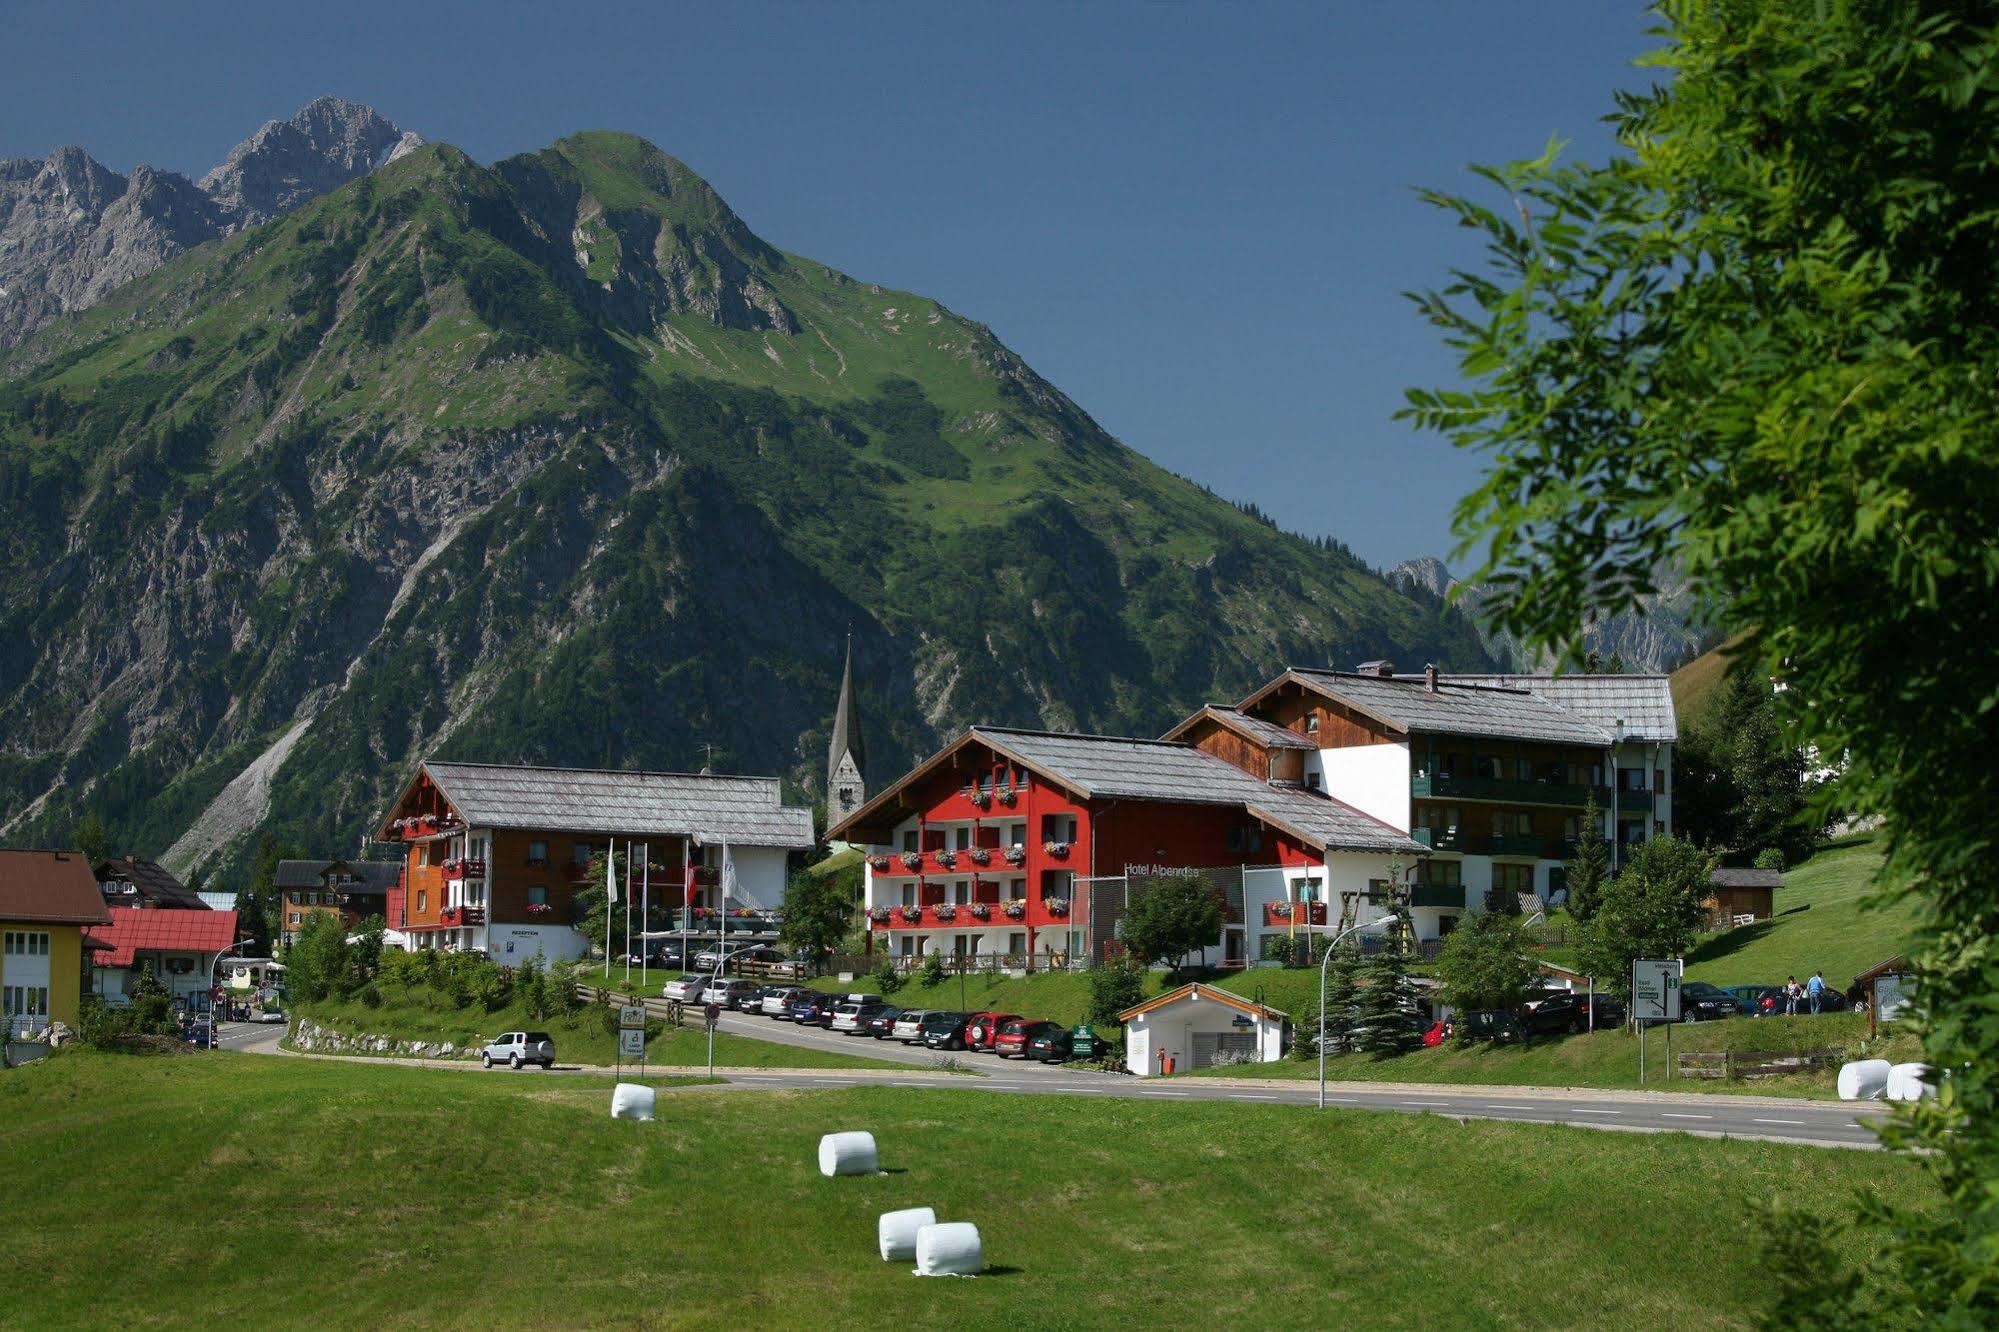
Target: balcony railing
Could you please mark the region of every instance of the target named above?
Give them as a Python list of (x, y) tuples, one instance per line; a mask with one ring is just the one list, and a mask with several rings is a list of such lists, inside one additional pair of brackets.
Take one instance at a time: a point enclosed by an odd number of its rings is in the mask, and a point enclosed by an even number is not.
[(487, 866), (483, 859), (467, 858), (451, 858), (443, 862), (446, 880), (482, 879), (486, 876)]
[(918, 875), (959, 875), (984, 872), (1002, 872), (1025, 865), (1028, 850), (1022, 846), (935, 850), (871, 855), (868, 863), (875, 874), (889, 876)]
[(391, 825), (391, 839), (412, 840), (426, 838), (453, 831), (462, 827), (462, 822), (453, 815), (422, 815), (396, 819)]
[(459, 906), (446, 908), (440, 913), (439, 924), (450, 927), (481, 925), (485, 923), (485, 909), (479, 906)]
[[(954, 903), (928, 903), (912, 906), (875, 907), (867, 913), (870, 928), (885, 929), (946, 927), (964, 929), (1010, 926), (1024, 929), (1030, 908), (1024, 899), (1000, 902)], [(1050, 899), (1044, 905), (1046, 915), (1061, 917), (1067, 914), (1065, 899)], [(1056, 903), (1064, 903), (1059, 911)]]
[(1599, 806), (1608, 808), (1611, 793), (1607, 787), (1560, 782), (1463, 776), (1445, 773), (1417, 773), (1411, 779), (1412, 797), (1580, 807), (1584, 806), (1593, 794)]
[(1412, 831), (1413, 840), (1436, 851), (1461, 851), (1465, 849), (1465, 838), (1462, 830), (1454, 827), (1418, 827)]
[(1435, 884), (1419, 882), (1411, 886), (1410, 906), (1415, 907), (1448, 908), (1464, 908), (1466, 903), (1464, 886), (1460, 884)]
[[(1650, 812), (1654, 804), (1654, 792), (1650, 790), (1635, 790), (1619, 788), (1615, 794), (1616, 808), (1620, 814), (1627, 812)], [(1610, 801), (1607, 796), (1601, 803), (1607, 811), (1610, 806)]]

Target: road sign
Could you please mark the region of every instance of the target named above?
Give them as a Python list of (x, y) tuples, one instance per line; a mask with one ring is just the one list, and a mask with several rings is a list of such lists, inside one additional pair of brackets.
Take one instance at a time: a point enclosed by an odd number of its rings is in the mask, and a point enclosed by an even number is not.
[(1232, 1018), (1232, 1027), (1245, 1029), (1254, 1027), (1254, 1019), (1248, 1016), (1239, 1015)]
[(705, 1023), (712, 1026), (718, 1022), (721, 1015), (721, 1009), (719, 1005), (714, 1003), (709, 1003), (704, 1006), (703, 1014)]
[(645, 1053), (646, 1042), (644, 1029), (620, 1029), (620, 1058), (636, 1060), (642, 1059)]
[(621, 1031), (640, 1030), (642, 1033), (646, 1025), (646, 1011), (643, 1005), (621, 1005), (619, 1012), (619, 1027)]
[(1679, 959), (1635, 959), (1632, 964), (1632, 1015), (1639, 1023), (1679, 1021), (1681, 1016), (1681, 981), (1684, 963)]

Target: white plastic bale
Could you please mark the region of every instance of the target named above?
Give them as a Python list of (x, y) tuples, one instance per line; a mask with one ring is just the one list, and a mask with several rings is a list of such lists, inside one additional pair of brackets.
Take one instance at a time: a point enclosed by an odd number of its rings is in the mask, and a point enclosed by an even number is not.
[(1887, 1098), (1892, 1101), (1912, 1102), (1936, 1096), (1935, 1087), (1924, 1080), (1930, 1070), (1924, 1063), (1906, 1063), (1893, 1066), (1887, 1079)]
[(915, 1258), (918, 1233), (922, 1228), (936, 1224), (935, 1210), (926, 1206), (883, 1213), (878, 1219), (878, 1237), (881, 1257), (884, 1261), (899, 1260), (907, 1261)]
[(656, 1090), (646, 1085), (618, 1083), (614, 1088), (611, 1106), (611, 1118), (644, 1121), (655, 1120)]
[(823, 1176), (860, 1175), (875, 1173), (879, 1167), (876, 1142), (871, 1133), (862, 1131), (827, 1134), (821, 1138), (818, 1151), (819, 1167)]
[(918, 1230), (915, 1252), (915, 1274), (923, 1276), (976, 1276), (983, 1270), (982, 1241), (976, 1224), (959, 1222), (928, 1225)]
[(1875, 1059), (1849, 1062), (1842, 1065), (1837, 1078), (1837, 1093), (1842, 1100), (1880, 1099), (1886, 1094), (1892, 1066), (1887, 1060)]

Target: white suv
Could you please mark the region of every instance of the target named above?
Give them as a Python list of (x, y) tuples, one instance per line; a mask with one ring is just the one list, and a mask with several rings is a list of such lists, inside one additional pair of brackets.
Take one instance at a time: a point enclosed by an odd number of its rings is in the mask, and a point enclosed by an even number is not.
[(517, 1070), (526, 1064), (538, 1064), (545, 1070), (551, 1069), (555, 1058), (555, 1048), (551, 1036), (542, 1032), (513, 1032), (503, 1034), (484, 1047), (481, 1053), (482, 1066), (489, 1069), (497, 1062), (503, 1062)]

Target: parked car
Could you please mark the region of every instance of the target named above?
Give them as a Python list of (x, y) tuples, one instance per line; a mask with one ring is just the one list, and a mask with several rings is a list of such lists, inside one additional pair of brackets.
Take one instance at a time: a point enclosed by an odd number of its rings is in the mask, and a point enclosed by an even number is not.
[(756, 944), (730, 945), (718, 945), (698, 951), (693, 958), (696, 969), (713, 972), (718, 966), (725, 971), (736, 969), (746, 962), (769, 963), (781, 963), (787, 960), (783, 953), (766, 945)]
[(1705, 982), (1684, 982), (1680, 987), (1682, 1020), (1692, 1022), (1723, 1019), (1736, 1016), (1739, 1011), (1735, 997), (1724, 990)]
[(183, 1034), (188, 1043), (196, 1048), (205, 1049), (213, 1049), (216, 1045), (216, 1034), (213, 1022), (206, 1018), (190, 1020), (184, 1027)]
[(1750, 1016), (1768, 1016), (1784, 1012), (1784, 994), (1781, 986), (1756, 984), (1726, 987), (1726, 992), (1735, 999), (1740, 1014)]
[(1064, 1062), (1075, 1055), (1075, 1037), (1070, 1029), (1053, 1022), (1030, 1023), (1027, 1030), (1024, 1051), (1024, 1057), (1051, 1064)]
[(789, 1020), (788, 1008), (792, 1000), (802, 992), (802, 987), (787, 985), (766, 986), (757, 1009), (765, 1016), (780, 1020)]
[(286, 1014), (276, 1009), (267, 1009), (259, 1012), (254, 1019), (255, 1022), (265, 1024), (281, 1024), (287, 1021)]
[(905, 1044), (922, 1042), (924, 1022), (931, 1016), (931, 1011), (921, 1010), (903, 1010), (896, 1019), (890, 1033), (891, 1037)]
[(685, 1003), (700, 1002), (701, 994), (708, 984), (708, 978), (697, 974), (686, 973), (671, 981), (666, 982), (662, 992), (665, 999), (676, 1002)]
[(742, 978), (725, 978), (712, 979), (701, 992), (700, 1001), (704, 1004), (718, 1004), (726, 1010), (740, 1008), (748, 997), (761, 989), (760, 983)]
[(967, 1049), (967, 1034), (972, 1015), (953, 1011), (933, 1011), (926, 1014), (922, 1026), (922, 1044), (928, 1049)]
[(839, 1000), (834, 996), (807, 989), (800, 991), (789, 1004), (787, 1011), (792, 1022), (801, 1025), (829, 1026)]
[(685, 969), (687, 965), (684, 948), (677, 943), (659, 945), (651, 956), (649, 966), (666, 969)]
[(1053, 1023), (1022, 1018), (1016, 1018), (1005, 1022), (1000, 1026), (993, 1042), (993, 1052), (1003, 1059), (1010, 1057), (1027, 1057), (1030, 1040), (1039, 1035), (1047, 1035), (1050, 1030), (1067, 1034), (1066, 1029)]
[(1505, 1043), (1517, 1042), (1523, 1038), (1521, 1026), (1513, 1014), (1497, 1010), (1474, 1010), (1458, 1016), (1448, 1029), (1453, 1037), (1461, 1031), (1469, 1040)]
[(847, 1000), (837, 1004), (828, 1025), (830, 1030), (850, 1035), (867, 1035), (867, 1023), (886, 1006), (878, 1000), (864, 1001)]
[[(1612, 1029), (1623, 1026), (1628, 1016), (1625, 1004), (1619, 999), (1602, 994), (1592, 996), (1585, 994), (1582, 998), (1582, 1006), (1578, 1015), (1582, 1022), (1581, 1031)], [(1590, 1011), (1593, 1006), (1594, 1012), (1593, 1021)]]
[(1427, 1048), (1434, 1048), (1442, 1045), (1452, 1038), (1452, 1026), (1447, 1020), (1437, 1020), (1424, 1032), (1422, 1043)]
[(551, 1036), (544, 1032), (509, 1032), (501, 1035), (482, 1049), (481, 1056), (482, 1066), (490, 1069), (495, 1063), (502, 1062), (517, 1070), (527, 1064), (538, 1064), (545, 1070), (552, 1068), (555, 1057), (555, 1047)]
[(867, 1021), (865, 1025), (865, 1034), (877, 1040), (887, 1039), (903, 1011), (898, 1008), (882, 1004)]
[(1020, 1020), (1023, 1015), (997, 1012), (979, 1012), (971, 1015), (968, 1023), (965, 1049), (992, 1053), (996, 1048), (997, 1037), (1002, 1027), (1010, 1021)]
[[(1528, 1035), (1563, 1034), (1588, 1030), (1590, 1020), (1590, 995), (1580, 991), (1563, 991), (1543, 996), (1536, 1005), (1522, 1013), (1521, 1026)], [(1602, 1026), (1604, 1010), (1599, 1002), (1598, 1023)]]

